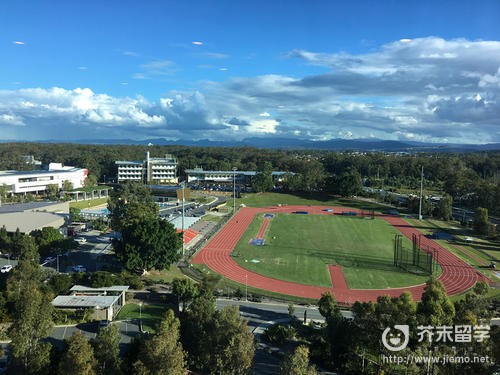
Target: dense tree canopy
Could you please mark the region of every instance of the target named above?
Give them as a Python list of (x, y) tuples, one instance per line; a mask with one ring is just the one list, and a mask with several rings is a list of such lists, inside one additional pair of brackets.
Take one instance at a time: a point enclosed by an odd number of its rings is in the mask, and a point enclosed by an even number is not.
[(155, 269), (159, 270), (168, 269), (170, 265), (180, 259), (181, 255), (182, 238), (173, 225), (160, 217), (146, 217), (140, 220), (128, 221), (122, 227), (120, 240), (114, 240), (114, 246), (116, 255), (129, 271), (141, 271)]
[(114, 230), (121, 231), (125, 225), (129, 225), (134, 222), (149, 218), (157, 217), (159, 209), (157, 204), (153, 200), (150, 187), (139, 183), (128, 182), (119, 185), (116, 189), (111, 190), (108, 203), (108, 209), (110, 210), (111, 226)]
[(455, 205), (470, 208), (483, 207), (488, 208), (491, 214), (500, 215), (500, 186), (498, 182), (500, 166), (500, 152), (496, 151), (477, 153), (433, 153), (399, 154), (339, 152), (318, 150), (293, 150), (259, 149), (248, 147), (197, 147), (175, 146), (89, 145), (20, 143), (0, 143), (0, 170), (13, 169), (28, 169), (34, 167), (25, 163), (22, 155), (33, 155), (45, 164), (49, 162), (59, 162), (89, 169), (89, 175), (94, 175), (98, 181), (113, 178), (116, 174), (115, 160), (143, 160), (147, 150), (153, 155), (174, 154), (179, 162), (179, 175), (182, 179), (185, 169), (202, 166), (206, 170), (231, 170), (233, 166), (240, 170), (257, 170), (267, 162), (271, 165), (273, 170), (289, 171), (295, 173), (294, 177), (287, 178), (283, 185), (284, 190), (297, 192), (320, 191), (331, 192), (330, 184), (324, 184), (325, 179), (333, 177), (338, 178), (344, 173), (356, 170), (368, 186), (400, 189), (404, 188), (418, 192), (421, 167), (424, 166), (424, 185), (426, 189), (442, 190), (451, 196)]
[(172, 310), (168, 310), (159, 327), (155, 335), (150, 339), (146, 340), (144, 345), (141, 349), (139, 353), (138, 361), (134, 363), (134, 372), (138, 374), (165, 375), (182, 375), (186, 373), (186, 368), (185, 353), (179, 341), (179, 330), (180, 322), (175, 316)]
[(86, 336), (80, 331), (76, 331), (67, 341), (67, 348), (60, 361), (58, 374), (63, 375), (92, 375), (96, 374), (97, 362), (94, 355), (94, 351)]
[(13, 314), (14, 319), (9, 329), (9, 335), (11, 339), (11, 352), (13, 359), (11, 365), (25, 373), (39, 374), (47, 372), (50, 361), (50, 344), (40, 341), (48, 335), (53, 324), (52, 319), (53, 308), (50, 302), (52, 297), (41, 287), (41, 271), (38, 261), (38, 254), (34, 238), (23, 235), (19, 241), (19, 247), (20, 258), (18, 264), (10, 273), (7, 283), (7, 295), (9, 300), (13, 305)]

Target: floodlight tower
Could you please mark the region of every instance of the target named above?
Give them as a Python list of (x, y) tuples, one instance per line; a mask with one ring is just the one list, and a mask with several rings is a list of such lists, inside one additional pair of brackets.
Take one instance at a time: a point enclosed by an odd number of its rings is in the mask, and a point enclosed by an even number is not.
[(235, 167), (232, 168), (233, 172), (233, 216), (236, 210), (236, 197), (235, 180), (237, 168)]
[(424, 168), (422, 165), (421, 172), (420, 190), (419, 208), (419, 220), (422, 220), (423, 216), (422, 215), (422, 208), (423, 190), (423, 184)]
[(185, 250), (185, 246), (184, 235), (185, 237), (184, 230), (184, 226), (185, 206), (185, 191), (184, 193), (185, 185), (185, 181), (183, 181), (181, 182), (182, 194), (182, 216), (181, 221), (182, 241), (182, 256), (184, 257)]

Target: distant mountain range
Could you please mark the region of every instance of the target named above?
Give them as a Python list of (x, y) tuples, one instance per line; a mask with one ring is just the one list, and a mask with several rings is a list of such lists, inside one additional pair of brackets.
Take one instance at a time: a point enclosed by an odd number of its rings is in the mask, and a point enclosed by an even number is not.
[[(133, 145), (176, 145), (206, 147), (242, 147), (246, 146), (259, 148), (282, 149), (301, 149), (343, 151), (349, 150), (356, 151), (416, 152), (455, 152), (478, 151), (491, 151), (496, 150), (500, 151), (500, 143), (482, 144), (444, 144), (404, 141), (399, 141), (372, 139), (354, 139), (350, 140), (342, 139), (337, 139), (322, 141), (304, 140), (293, 138), (279, 138), (269, 137), (263, 138), (255, 137), (237, 141), (190, 140), (170, 140), (163, 138), (158, 138), (142, 140), (122, 139), (88, 139), (74, 140), (69, 143), (88, 144), (103, 144), (116, 145), (120, 144)], [(68, 143), (60, 140), (51, 140), (49, 141), (38, 141), (42, 143)]]

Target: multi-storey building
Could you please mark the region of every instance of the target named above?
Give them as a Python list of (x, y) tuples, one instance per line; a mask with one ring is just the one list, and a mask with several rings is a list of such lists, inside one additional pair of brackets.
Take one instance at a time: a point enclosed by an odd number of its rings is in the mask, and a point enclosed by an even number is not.
[(7, 186), (7, 193), (15, 194), (26, 193), (39, 193), (45, 191), (48, 185), (56, 185), (61, 190), (65, 181), (70, 182), (74, 188), (80, 188), (85, 186), (85, 181), (88, 174), (88, 170), (69, 166), (64, 166), (60, 163), (50, 163), (47, 170), (21, 171), (14, 170), (0, 171), (0, 186)]
[(150, 184), (177, 183), (177, 168), (178, 164), (176, 159), (172, 155), (168, 154), (163, 158), (151, 158), (148, 151), (146, 154), (146, 159), (141, 161), (117, 161), (114, 163), (118, 166), (117, 182), (132, 181), (144, 182)]
[[(226, 183), (234, 181), (239, 184), (251, 184), (251, 179), (259, 172), (255, 171), (250, 171), (228, 170), (224, 171), (204, 170), (201, 168), (195, 168), (193, 169), (186, 169), (185, 172), (187, 176), (187, 181), (190, 183), (202, 183), (206, 182), (217, 183)], [(273, 171), (271, 174), (274, 181), (280, 182), (285, 174), (293, 174), (294, 173), (279, 171)]]

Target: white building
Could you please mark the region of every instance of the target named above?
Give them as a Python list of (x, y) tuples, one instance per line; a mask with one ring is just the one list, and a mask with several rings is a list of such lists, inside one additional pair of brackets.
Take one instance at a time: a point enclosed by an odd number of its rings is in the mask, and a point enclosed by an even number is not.
[(48, 185), (57, 185), (60, 190), (66, 180), (70, 182), (74, 188), (80, 188), (85, 186), (85, 181), (88, 175), (88, 170), (69, 166), (64, 166), (60, 163), (50, 163), (48, 170), (22, 171), (12, 170), (4, 171), (0, 171), (0, 186), (4, 185), (7, 186), (7, 192), (13, 194), (38, 193), (45, 191)]
[[(202, 183), (206, 182), (217, 183), (226, 183), (233, 182), (233, 177), (236, 183), (250, 184), (252, 179), (258, 172), (256, 171), (244, 171), (234, 170), (225, 171), (203, 170), (203, 168), (196, 168), (192, 169), (186, 169), (185, 171), (188, 183)], [(276, 171), (272, 171), (271, 174), (274, 181), (280, 182), (287, 173), (293, 175), (294, 173), (290, 172)]]
[(158, 184), (167, 183), (177, 183), (177, 168), (178, 164), (176, 159), (172, 155), (168, 154), (163, 158), (151, 158), (148, 151), (146, 154), (146, 159), (142, 161), (116, 161), (115, 163), (118, 168), (117, 178), (119, 183), (126, 181), (134, 181)]

